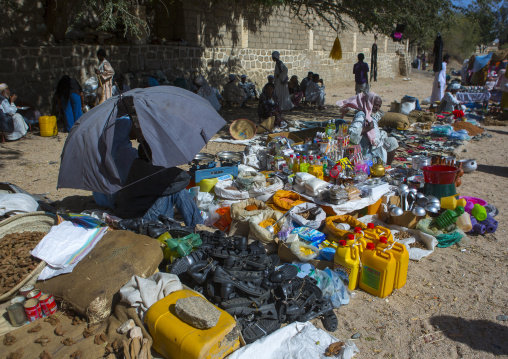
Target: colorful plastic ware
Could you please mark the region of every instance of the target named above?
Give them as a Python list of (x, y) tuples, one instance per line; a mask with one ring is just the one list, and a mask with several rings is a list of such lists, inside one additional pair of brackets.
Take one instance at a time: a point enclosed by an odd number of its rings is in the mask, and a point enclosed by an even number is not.
[(471, 211), (471, 215), (475, 217), (477, 221), (481, 222), (487, 219), (487, 213), (485, 207), (477, 203), (477, 205), (476, 203)]
[(452, 184), (455, 182), (455, 178), (456, 174), (459, 170), (459, 169), (453, 166), (435, 165), (430, 166), (426, 166), (422, 168), (424, 176), (425, 183), (438, 184)]
[(437, 227), (439, 229), (443, 229), (455, 223), (460, 216), (465, 212), (463, 207), (459, 206), (454, 210), (447, 210), (440, 215), (431, 222), (431, 226)]

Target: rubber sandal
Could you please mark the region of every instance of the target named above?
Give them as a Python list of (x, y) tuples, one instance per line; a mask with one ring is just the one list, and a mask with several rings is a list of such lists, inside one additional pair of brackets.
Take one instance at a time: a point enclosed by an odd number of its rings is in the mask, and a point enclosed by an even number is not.
[(298, 273), (298, 269), (295, 265), (287, 264), (280, 267), (272, 273), (271, 273), (270, 277), (270, 281), (274, 283), (281, 283), (285, 281), (290, 280), (296, 277)]
[(278, 312), (276, 308), (275, 304), (267, 304), (260, 307), (235, 307), (226, 309), (227, 312), (233, 316), (238, 317), (251, 317), (253, 320), (255, 315), (261, 318), (266, 318), (279, 320)]
[[(263, 295), (266, 291), (261, 288), (260, 287), (248, 282), (238, 280), (230, 274), (225, 270), (220, 267), (216, 267), (214, 274), (213, 281), (216, 283), (231, 285), (235, 288), (247, 294), (254, 296), (259, 296)], [(222, 299), (226, 300), (229, 298), (224, 298)]]
[(305, 313), (297, 318), (298, 321), (305, 322), (320, 316), (324, 316), (327, 320), (323, 320), (323, 325), (326, 325), (325, 329), (332, 332), (337, 329), (338, 321), (334, 312), (333, 311), (333, 306), (329, 300), (318, 300), (314, 301), (310, 308), (306, 309)]
[(205, 258), (206, 254), (202, 251), (198, 249), (192, 252), (186, 256), (178, 259), (174, 261), (171, 265), (169, 269), (169, 273), (174, 274), (179, 276), (180, 275), (187, 272), (191, 265)]
[(242, 323), (243, 328), (242, 335), (246, 343), (249, 344), (279, 329), (281, 325), (279, 321), (275, 319), (265, 318), (261, 318), (257, 320), (252, 322)]
[(323, 314), (322, 322), (323, 326), (326, 330), (330, 332), (334, 332), (337, 330), (338, 326), (338, 319), (336, 315), (333, 310)]
[(187, 268), (187, 273), (191, 276), (194, 281), (199, 284), (203, 284), (206, 280), (213, 267), (213, 262), (211, 262), (207, 260), (200, 260), (190, 265), (188, 269)]
[(260, 285), (263, 279), (264, 273), (261, 271), (242, 271), (230, 270), (229, 273), (233, 276), (239, 280), (243, 281), (247, 281), (257, 285)]
[(238, 307), (247, 307), (251, 305), (253, 303), (251, 299), (243, 297), (239, 297), (224, 301), (223, 300), (220, 304), (221, 308), (225, 309), (225, 310)]

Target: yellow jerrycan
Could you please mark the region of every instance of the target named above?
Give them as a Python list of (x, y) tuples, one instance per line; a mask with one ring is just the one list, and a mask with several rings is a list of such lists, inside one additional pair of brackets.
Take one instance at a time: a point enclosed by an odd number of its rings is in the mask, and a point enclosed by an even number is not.
[(366, 248), (368, 243), (375, 243), (370, 239), (365, 236), (365, 232), (359, 227), (355, 227), (354, 230), (355, 241), (359, 244), (360, 244), (360, 256)]
[(376, 247), (372, 244), (367, 247), (362, 256), (362, 269), (359, 284), (360, 288), (373, 295), (383, 298), (389, 295), (393, 291), (396, 267), (396, 261), (392, 254), (375, 248)]
[(395, 241), (391, 232), (388, 228), (380, 226), (375, 226), (374, 223), (368, 223), (367, 225), (367, 229), (363, 229), (364, 236), (365, 238), (370, 240), (375, 244), (377, 244), (381, 236), (383, 236), (387, 238), (389, 243), (393, 243)]
[(386, 237), (381, 237), (379, 242), (377, 248), (383, 250), (392, 254), (396, 262), (396, 267), (394, 283), (394, 288), (397, 289), (402, 288), (406, 284), (409, 259), (409, 254), (405, 246), (398, 242), (389, 243)]
[(348, 240), (340, 240), (334, 258), (334, 268), (347, 283), (349, 289), (352, 290), (356, 289), (358, 285), (359, 274), (360, 270), (360, 245), (355, 242), (353, 233), (348, 235)]

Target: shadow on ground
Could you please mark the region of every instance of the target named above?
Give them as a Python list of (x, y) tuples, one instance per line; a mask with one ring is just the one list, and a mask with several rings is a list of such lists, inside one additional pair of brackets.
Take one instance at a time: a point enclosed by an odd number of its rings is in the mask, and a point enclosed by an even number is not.
[(444, 316), (437, 316), (430, 318), (431, 325), (438, 326), (445, 336), (454, 341), (463, 343), (470, 347), (471, 349), (491, 353), (495, 355), (508, 355), (508, 326), (499, 324), (488, 320), (468, 320), (460, 317)]
[(494, 175), (508, 178), (508, 167), (497, 166), (487, 165), (478, 164), (477, 171), (478, 171)]
[(508, 131), (497, 130), (489, 129), (488, 128), (488, 132), (492, 132), (504, 135), (508, 135)]
[(14, 160), (18, 159), (24, 154), (20, 151), (6, 148), (5, 147), (0, 145), (0, 168), (2, 168), (6, 167), (7, 163)]
[(57, 212), (65, 212), (80, 213), (85, 210), (92, 209), (96, 209), (101, 208), (95, 202), (92, 195), (85, 196), (75, 195), (73, 196), (69, 196), (62, 199), (62, 200), (55, 201), (51, 204), (56, 208)]

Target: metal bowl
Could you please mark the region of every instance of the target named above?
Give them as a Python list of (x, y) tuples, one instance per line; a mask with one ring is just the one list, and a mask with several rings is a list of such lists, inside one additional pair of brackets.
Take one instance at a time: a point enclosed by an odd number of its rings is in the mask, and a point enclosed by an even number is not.
[(461, 167), (465, 174), (466, 173), (470, 173), (474, 172), (477, 168), (477, 164), (476, 160), (472, 159), (464, 159), (457, 162), (462, 164), (462, 166)]
[(395, 217), (400, 216), (405, 212), (399, 207), (395, 207), (391, 209), (390, 214)]
[(230, 161), (237, 162), (237, 161), (241, 162), (243, 159), (243, 153), (241, 152), (227, 151), (221, 151), (216, 154), (217, 158), (221, 161)]
[(319, 155), (320, 153), (319, 146), (317, 145), (312, 144), (308, 145), (309, 144), (305, 144), (301, 145), (293, 145), (292, 147), (295, 152), (301, 154), (310, 156), (311, 155)]
[(439, 209), (441, 205), (441, 203), (440, 199), (437, 198), (433, 196), (429, 196), (427, 197), (428, 201), (429, 204), (433, 204), (437, 206)]
[(425, 207), (425, 210), (431, 214), (431, 215), (435, 215), (439, 212), (440, 208), (440, 207), (435, 205), (431, 203)]
[(418, 217), (422, 217), (426, 215), (426, 210), (422, 207), (421, 207), (417, 206), (419, 207), (414, 207), (412, 211), (413, 214)]
[(418, 206), (425, 208), (429, 203), (428, 199), (425, 197), (420, 197), (422, 198), (418, 198), (417, 202)]
[(215, 155), (206, 153), (200, 153), (196, 154), (192, 162), (202, 163), (206, 162), (207, 163), (214, 161), (215, 161)]

